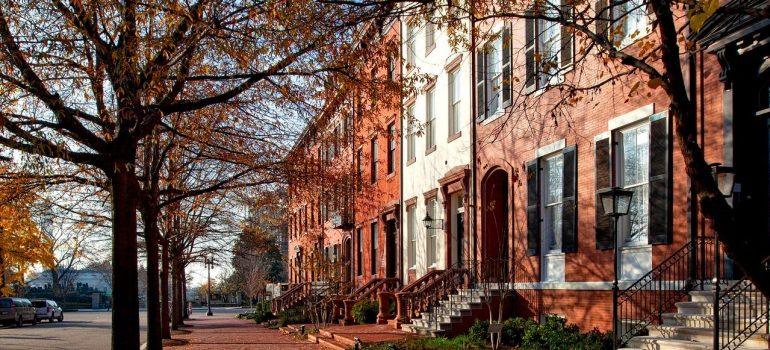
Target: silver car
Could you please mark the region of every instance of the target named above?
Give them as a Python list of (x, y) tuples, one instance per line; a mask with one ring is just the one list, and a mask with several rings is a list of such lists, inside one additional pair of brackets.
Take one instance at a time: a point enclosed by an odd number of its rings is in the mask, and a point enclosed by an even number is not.
[(3, 325), (14, 324), (18, 327), (21, 327), (24, 322), (28, 323), (37, 324), (37, 318), (35, 314), (35, 309), (29, 300), (25, 298), (5, 297), (7, 298), (0, 298), (0, 321)]
[(35, 316), (38, 321), (46, 319), (50, 322), (53, 322), (55, 318), (58, 322), (62, 322), (64, 318), (62, 309), (58, 305), (55, 301), (51, 300), (37, 299), (32, 301), (32, 305), (36, 308), (36, 312)]

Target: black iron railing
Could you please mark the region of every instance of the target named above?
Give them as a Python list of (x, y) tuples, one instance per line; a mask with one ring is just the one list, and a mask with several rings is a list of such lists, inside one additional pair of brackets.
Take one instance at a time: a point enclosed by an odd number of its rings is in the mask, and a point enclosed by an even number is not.
[(766, 333), (770, 333), (768, 319), (770, 315), (770, 304), (765, 296), (748, 279), (744, 278), (739, 280), (729, 288), (720, 293), (714, 315), (714, 349), (736, 349), (765, 326)]
[(617, 326), (618, 333), (617, 340), (620, 346), (635, 336), (644, 334), (648, 325), (662, 324), (664, 314), (676, 311), (676, 302), (686, 301), (690, 291), (697, 289), (703, 290), (705, 286), (712, 277), (725, 269), (719, 269), (724, 263), (722, 254), (718, 254), (718, 250), (713, 237), (698, 237), (684, 245), (638, 280), (618, 293), (617, 300), (614, 301), (618, 311), (617, 319), (612, 320)]

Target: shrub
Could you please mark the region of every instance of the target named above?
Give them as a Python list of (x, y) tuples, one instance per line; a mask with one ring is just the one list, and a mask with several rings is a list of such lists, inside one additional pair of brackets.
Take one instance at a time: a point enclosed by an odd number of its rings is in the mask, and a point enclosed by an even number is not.
[(309, 322), (307, 315), (303, 313), (301, 309), (297, 308), (293, 308), (285, 311), (279, 312), (278, 317), (278, 324), (280, 327), (284, 327), (289, 324), (296, 324), (305, 323)]
[(476, 340), (480, 342), (486, 342), (487, 339), (489, 339), (489, 332), (488, 334), (489, 322), (486, 320), (477, 320), (472, 327), (468, 330), (467, 335), (471, 338)]
[(546, 316), (546, 321), (539, 325), (533, 324), (526, 326), (523, 338), (520, 346), (525, 349), (548, 349), (562, 350), (574, 349), (593, 350), (612, 349), (612, 338), (606, 333), (602, 333), (597, 330), (582, 334), (577, 326), (567, 324), (566, 320), (554, 315)]
[(379, 306), (378, 302), (374, 301), (367, 300), (363, 300), (355, 304), (352, 310), (352, 315), (358, 324), (371, 324), (376, 322), (377, 315), (379, 311)]
[(538, 325), (531, 319), (526, 319), (519, 317), (506, 320), (503, 324), (502, 337), (502, 343), (511, 346), (516, 347), (521, 345), (523, 337), (527, 328)]

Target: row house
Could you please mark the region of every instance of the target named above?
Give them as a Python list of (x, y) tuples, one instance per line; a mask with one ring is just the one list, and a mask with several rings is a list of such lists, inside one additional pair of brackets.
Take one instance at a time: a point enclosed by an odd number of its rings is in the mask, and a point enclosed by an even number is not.
[[(470, 46), (452, 45), (457, 38), (426, 16), (405, 16), (383, 28), (382, 40), (398, 45), (400, 54), (371, 75), (387, 82), (408, 85), (397, 104), (352, 122), (351, 159), (357, 184), (351, 196), (353, 224), (342, 236), (342, 255), (349, 259), (352, 288), (344, 308), (364, 295), (381, 300), (380, 322), (431, 335), (455, 335), (489, 312), (478, 312), (484, 298), (506, 297), (505, 315), (542, 319), (546, 315), (559, 315), (583, 329), (614, 330), (619, 342), (644, 348), (674, 334), (673, 343), (704, 335), (757, 342), (755, 330), (719, 335), (719, 326), (687, 323), (693, 314), (708, 318), (721, 317), (711, 303), (730, 306), (721, 293), (754, 290), (722, 252), (700, 208), (687, 173), (669, 106), (671, 98), (653, 84), (633, 84), (647, 79), (639, 72), (626, 73), (582, 98), (565, 97), (565, 87), (593, 85), (619, 68), (590, 50), (572, 32), (554, 22), (532, 19), (492, 19), (465, 23)], [(770, 69), (767, 22), (745, 14), (729, 12), (707, 20), (702, 31), (689, 37), (705, 49), (682, 57), (681, 62), (696, 116), (697, 142), (720, 180), (727, 180), (726, 191), (742, 229), (768, 241), (770, 146), (768, 132)], [(659, 40), (652, 27), (650, 11), (634, 2), (611, 6), (600, 0), (592, 10), (622, 21), (592, 21), (598, 33), (611, 33), (615, 47), (630, 54), (639, 54), (638, 40)], [(631, 194), (628, 213), (613, 222), (600, 201), (612, 189)], [(496, 291), (482, 290), (490, 266), (496, 269)], [(734, 0), (724, 6), (761, 6), (756, 0)], [(387, 288), (375, 289), (373, 281), (398, 280)], [(387, 304), (396, 302), (396, 315), (387, 314)], [(426, 295), (440, 295), (439, 299), (411, 300)], [(673, 327), (673, 332), (660, 332), (661, 324)], [(662, 62), (650, 61), (655, 68), (662, 70)], [(555, 8), (572, 10), (561, 2)]]

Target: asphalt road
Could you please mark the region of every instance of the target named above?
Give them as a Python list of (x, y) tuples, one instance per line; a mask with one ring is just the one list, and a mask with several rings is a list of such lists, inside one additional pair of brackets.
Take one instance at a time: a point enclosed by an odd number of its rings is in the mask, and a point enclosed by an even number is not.
[[(111, 312), (95, 311), (85, 311), (81, 312), (65, 312), (63, 323), (43, 321), (34, 326), (27, 324), (20, 328), (8, 327), (0, 327), (0, 349), (9, 350), (53, 349), (104, 350), (110, 348), (111, 336)], [(140, 321), (142, 342), (144, 343), (146, 327), (146, 314), (140, 313)]]

